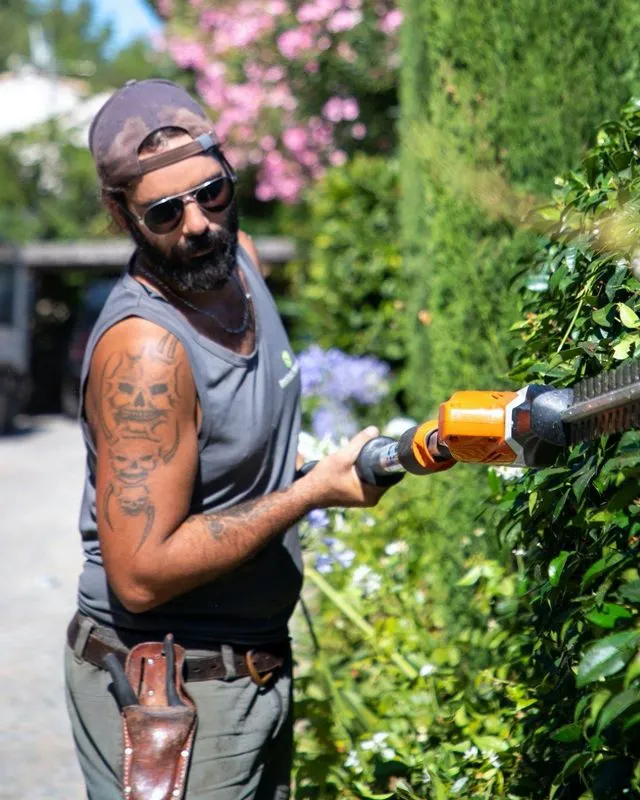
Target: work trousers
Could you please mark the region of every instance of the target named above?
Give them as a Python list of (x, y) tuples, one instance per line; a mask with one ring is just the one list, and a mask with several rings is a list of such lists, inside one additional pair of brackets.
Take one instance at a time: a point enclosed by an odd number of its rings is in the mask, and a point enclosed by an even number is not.
[[(288, 800), (292, 753), (292, 685), (291, 658), (266, 687), (260, 687), (249, 677), (188, 683), (187, 688), (197, 707), (198, 721), (185, 796), (185, 800)], [(79, 658), (65, 645), (66, 699), (78, 758), (84, 776), (89, 800), (121, 800), (123, 796), (121, 774), (123, 745), (119, 710), (110, 689), (111, 677), (109, 673)]]

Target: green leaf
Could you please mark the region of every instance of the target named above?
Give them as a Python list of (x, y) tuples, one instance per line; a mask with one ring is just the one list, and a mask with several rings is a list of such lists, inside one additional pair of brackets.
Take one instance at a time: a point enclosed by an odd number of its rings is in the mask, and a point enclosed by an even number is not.
[(608, 304), (592, 313), (592, 317), (593, 321), (599, 326), (609, 328), (611, 325), (612, 320), (611, 319), (610, 313), (613, 307), (613, 304)]
[(567, 743), (578, 741), (580, 739), (582, 732), (582, 726), (578, 723), (571, 723), (559, 728), (550, 734), (550, 738), (558, 742)]
[(457, 585), (460, 586), (470, 586), (475, 584), (482, 577), (483, 573), (482, 566), (476, 565), (469, 570), (463, 577), (458, 580)]
[(559, 776), (554, 779), (554, 784), (558, 784), (564, 782), (566, 778), (582, 769), (587, 764), (588, 764), (592, 757), (591, 753), (584, 752), (582, 753), (578, 753), (570, 757), (566, 762)]
[(602, 710), (598, 721), (597, 732), (598, 734), (614, 721), (619, 716), (638, 703), (640, 703), (640, 692), (636, 689), (629, 688), (618, 694), (612, 697)]
[(567, 560), (575, 551), (561, 551), (561, 553), (552, 560), (548, 569), (549, 583), (554, 587), (558, 585)]
[(614, 552), (608, 554), (591, 565), (584, 575), (581, 584), (581, 591), (585, 589), (596, 577), (621, 561), (626, 557), (622, 553)]
[(591, 482), (593, 477), (597, 471), (596, 467), (592, 467), (581, 474), (579, 478), (574, 483), (572, 488), (575, 496), (578, 501), (580, 501), (583, 495), (585, 490)]
[(356, 780), (353, 785), (356, 790), (361, 798), (364, 798), (364, 800), (388, 800), (388, 798), (392, 798), (394, 796), (394, 792), (381, 794), (375, 794), (371, 793), (369, 789), (362, 783)]
[(640, 328), (640, 319), (636, 313), (630, 307), (623, 303), (618, 303), (617, 306), (621, 321), (624, 327), (634, 330)]
[(621, 338), (615, 346), (613, 350), (613, 357), (617, 360), (624, 360), (629, 358), (639, 341), (638, 335), (626, 335)]
[(529, 514), (532, 515), (537, 501), (538, 495), (538, 491), (532, 491), (529, 496), (528, 501)]
[(576, 681), (578, 687), (582, 687), (589, 683), (614, 674), (624, 667), (634, 654), (640, 639), (640, 632), (634, 631), (626, 631), (603, 638), (586, 649), (579, 664)]
[(482, 736), (471, 736), (473, 742), (483, 753), (490, 752), (502, 752), (508, 749), (508, 742), (495, 736), (486, 735)]
[(622, 606), (610, 603), (604, 603), (601, 607), (590, 612), (585, 615), (587, 620), (603, 628), (613, 628), (618, 620), (631, 618), (633, 615), (629, 610)]
[(622, 585), (618, 590), (620, 595), (625, 599), (633, 603), (640, 603), (640, 580), (635, 580)]

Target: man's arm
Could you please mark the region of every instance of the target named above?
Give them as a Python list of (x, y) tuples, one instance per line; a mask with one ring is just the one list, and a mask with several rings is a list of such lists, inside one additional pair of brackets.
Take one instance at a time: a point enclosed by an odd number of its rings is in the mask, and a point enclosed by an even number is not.
[(197, 433), (197, 399), (188, 359), (177, 339), (155, 324), (132, 317), (109, 329), (94, 351), (87, 389), (87, 413), (97, 446), (96, 497), (98, 531), (108, 580), (124, 606), (133, 612), (142, 612), (237, 568), (311, 510), (318, 507), (375, 505), (382, 491), (362, 485), (352, 467), (363, 444), (376, 434), (375, 428), (364, 431), (345, 448), (321, 461), (311, 473), (285, 489), (216, 513), (187, 516), (198, 464)]

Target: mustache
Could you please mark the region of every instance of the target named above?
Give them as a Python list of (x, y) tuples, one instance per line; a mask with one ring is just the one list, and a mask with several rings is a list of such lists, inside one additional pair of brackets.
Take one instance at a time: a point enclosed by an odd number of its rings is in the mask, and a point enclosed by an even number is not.
[(183, 245), (177, 245), (173, 248), (174, 254), (184, 259), (188, 259), (201, 253), (206, 250), (214, 252), (224, 250), (228, 245), (230, 238), (228, 231), (223, 229), (218, 231), (207, 230), (200, 234), (194, 236), (190, 236)]

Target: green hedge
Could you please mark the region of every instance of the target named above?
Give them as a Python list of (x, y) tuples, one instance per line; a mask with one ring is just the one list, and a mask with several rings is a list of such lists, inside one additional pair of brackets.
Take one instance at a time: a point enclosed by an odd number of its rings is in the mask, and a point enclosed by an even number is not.
[[(589, 798), (621, 798), (640, 795), (640, 614), (640, 576), (638, 569), (640, 537), (640, 433), (631, 432), (576, 446), (553, 467), (528, 474), (523, 481), (499, 494), (501, 540), (516, 551), (522, 598), (518, 620), (529, 629), (526, 648), (530, 664), (522, 679), (533, 688), (535, 702), (527, 712), (519, 775), (522, 797)], [(535, 282), (547, 290), (526, 295), (526, 319), (517, 326), (521, 336), (513, 373), (518, 382), (543, 382), (563, 386), (617, 365), (625, 358), (640, 355), (640, 284), (630, 267), (640, 251), (640, 164), (640, 100), (625, 107), (619, 120), (601, 126), (595, 148), (587, 153), (581, 169), (558, 181), (559, 189), (554, 202), (540, 212), (550, 225), (547, 242), (536, 256)]]
[[(404, 479), (373, 511), (339, 514), (331, 535), (356, 554), (352, 566), (319, 576), (310, 559), (306, 593), (315, 632), (311, 636), (298, 627), (299, 680), (296, 798), (389, 798), (445, 800), (450, 797), (576, 800), (640, 797), (640, 574), (637, 567), (640, 545), (640, 433), (632, 432), (574, 446), (552, 467), (527, 473), (515, 482), (490, 469), (458, 466), (447, 475)], [(538, 224), (547, 228), (533, 254), (523, 320), (515, 325), (514, 383), (541, 382), (564, 386), (640, 355), (640, 282), (634, 276), (640, 250), (640, 102), (624, 108), (620, 121), (604, 124), (581, 169), (560, 179), (554, 200), (538, 211)], [(472, 477), (488, 481), (494, 501), (495, 527), (469, 517), (466, 487)], [(314, 552), (339, 546), (317, 534), (311, 538)]]
[(412, 300), (411, 360), (408, 379), (414, 414), (423, 416), (458, 388), (491, 388), (505, 381), (508, 328), (516, 312), (511, 284), (515, 262), (531, 248), (531, 238), (516, 234), (527, 193), (546, 193), (554, 175), (573, 166), (596, 126), (625, 102), (638, 83), (637, 49), (640, 3), (634, 0), (574, 0), (560, 4), (551, 0), (516, 0), (489, 4), (481, 0), (404, 0), (406, 23), (403, 30), (402, 141), (403, 224)]

